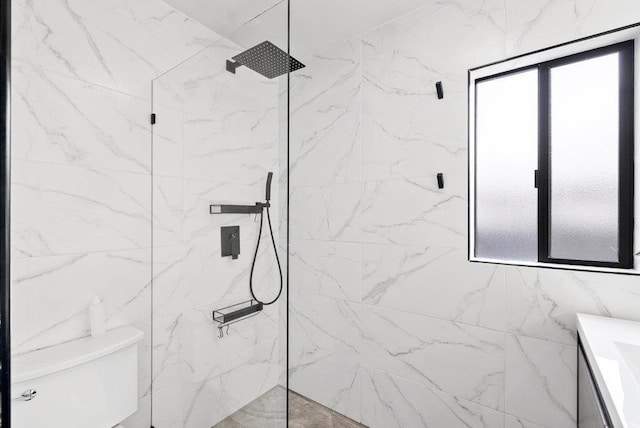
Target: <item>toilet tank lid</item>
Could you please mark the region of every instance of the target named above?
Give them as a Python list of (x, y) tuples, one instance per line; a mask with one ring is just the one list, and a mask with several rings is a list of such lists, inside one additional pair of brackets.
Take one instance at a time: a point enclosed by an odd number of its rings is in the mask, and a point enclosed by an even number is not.
[(125, 326), (105, 332), (101, 337), (86, 337), (68, 342), (12, 357), (12, 384), (21, 382), (44, 376), (76, 366), (96, 359), (111, 353), (116, 352), (140, 341), (145, 333), (131, 326)]

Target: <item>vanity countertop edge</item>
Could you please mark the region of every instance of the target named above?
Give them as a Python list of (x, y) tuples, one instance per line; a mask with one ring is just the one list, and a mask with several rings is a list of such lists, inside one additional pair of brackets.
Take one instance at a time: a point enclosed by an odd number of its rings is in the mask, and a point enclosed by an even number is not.
[[(577, 325), (579, 337), (594, 378), (614, 428), (640, 428), (640, 379), (621, 351), (621, 347), (627, 346), (636, 347), (640, 357), (640, 322), (583, 314), (577, 314)], [(634, 359), (636, 367), (640, 367), (640, 359)]]

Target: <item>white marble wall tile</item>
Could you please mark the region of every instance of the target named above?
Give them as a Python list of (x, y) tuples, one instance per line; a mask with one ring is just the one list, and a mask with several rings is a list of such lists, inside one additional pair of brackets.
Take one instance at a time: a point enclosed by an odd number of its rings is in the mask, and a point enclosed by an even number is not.
[(267, 340), (256, 347), (234, 354), (235, 361), (227, 361), (226, 367), (221, 367), (221, 371), (214, 377), (203, 379), (188, 378), (168, 387), (154, 391), (154, 406), (153, 419), (155, 426), (181, 428), (192, 427), (196, 428), (212, 426), (276, 385), (277, 366), (273, 363), (276, 361), (275, 340)]
[(152, 102), (154, 109), (161, 108), (170, 108), (182, 112), (184, 111), (184, 83), (181, 77), (182, 63), (170, 69), (156, 78), (152, 80), (151, 86), (152, 92)]
[(207, 305), (200, 308), (188, 310), (181, 314), (181, 338), (182, 342), (181, 357), (188, 368), (188, 372), (184, 375), (192, 381), (205, 380), (222, 374), (231, 367), (236, 367), (239, 363), (237, 356), (250, 351), (266, 342), (272, 342), (278, 336), (277, 315), (277, 306), (268, 306), (259, 314), (223, 329), (221, 339), (218, 327), (220, 325), (212, 319), (212, 311), (239, 302), (235, 301), (223, 301)]
[(413, 314), (363, 305), (362, 327), (363, 331), (362, 344), (362, 363), (373, 368), (403, 377), (428, 387), (450, 393), (458, 397), (478, 403), (498, 410), (503, 410), (503, 383), (504, 379), (503, 350), (504, 333)]
[(183, 202), (184, 190), (184, 180), (180, 178), (155, 176), (153, 178), (153, 246), (156, 248), (166, 246), (181, 246), (183, 242), (182, 227), (184, 220), (184, 206)]
[(634, 276), (528, 268), (508, 267), (506, 271), (506, 326), (508, 331), (521, 335), (575, 345), (577, 337), (575, 313), (585, 313), (640, 321), (637, 308), (640, 303), (640, 291), (638, 287), (638, 279)]
[(152, 126), (153, 170), (154, 179), (157, 176), (184, 177), (183, 160), (184, 128), (184, 116), (182, 110), (175, 109), (158, 104), (154, 102), (153, 110), (156, 115), (156, 123)]
[(291, 75), (291, 92), (295, 94), (299, 84), (304, 86), (304, 82), (308, 77), (326, 74), (334, 74), (338, 69), (352, 68), (360, 62), (361, 52), (361, 41), (359, 37), (356, 37), (326, 48), (309, 57), (302, 59), (306, 68), (298, 70)]
[[(154, 426), (160, 428), (184, 428), (184, 414), (185, 408), (183, 400), (184, 392), (186, 385), (185, 381), (180, 382), (160, 390), (154, 390), (153, 395), (153, 411), (150, 415)], [(145, 426), (140, 428), (149, 428)]]
[(293, 187), (290, 196), (291, 211), (290, 216), (290, 236), (294, 239), (310, 239), (355, 242), (361, 242), (361, 209), (362, 191), (360, 183), (347, 183), (318, 187)]
[[(262, 78), (246, 67), (239, 67), (235, 75), (226, 70), (226, 61), (244, 50), (243, 48), (227, 39), (223, 38), (197, 55), (191, 58), (171, 72), (172, 76), (182, 82), (184, 94), (184, 109), (185, 113), (207, 117), (222, 107), (227, 108), (230, 112), (235, 110), (231, 106), (237, 107), (241, 106), (246, 109), (249, 105), (244, 104), (241, 94), (245, 93), (242, 88), (242, 84), (261, 88)], [(233, 93), (239, 95), (237, 101), (227, 96)], [(261, 103), (267, 100), (256, 100)], [(228, 92), (227, 88), (233, 90)]]
[(384, 52), (401, 50), (413, 53), (431, 68), (436, 69), (445, 74), (465, 74), (469, 68), (501, 58), (504, 54), (504, 39), (505, 19), (504, 2), (500, 0), (447, 1), (443, 0), (433, 2), (427, 6), (368, 33), (363, 36), (363, 58)]
[[(245, 240), (241, 240), (241, 259), (233, 260), (229, 257), (220, 257), (220, 232), (217, 230), (209, 236), (214, 248), (201, 245), (187, 246), (185, 250), (181, 277), (173, 296), (179, 299), (179, 304), (185, 309), (198, 307), (205, 303), (210, 303), (233, 300), (249, 300), (251, 296), (249, 290), (249, 278), (253, 254), (249, 254), (252, 250), (242, 250), (250, 247), (255, 243)], [(268, 283), (261, 279), (267, 273), (263, 271), (254, 273), (254, 281), (256, 281), (256, 293), (262, 295), (275, 296), (275, 284), (277, 272), (273, 267), (268, 273), (272, 281)], [(268, 247), (264, 246), (261, 250), (263, 258), (271, 257)], [(274, 261), (270, 266), (274, 266)]]
[(468, 263), (466, 250), (440, 247), (417, 247), (390, 245), (364, 244), (362, 248), (363, 271), (362, 282), (362, 295), (363, 303), (412, 312), (469, 324), (500, 330), (504, 330), (504, 270), (494, 265)]
[[(419, 58), (412, 52), (395, 49), (367, 59), (363, 62), (362, 104), (363, 112), (362, 129), (363, 149), (362, 153), (363, 177), (366, 181), (390, 178), (421, 177), (441, 172), (448, 174), (465, 174), (467, 165), (466, 93), (467, 85), (466, 76), (449, 76)], [(435, 85), (436, 81), (442, 81), (445, 95), (440, 101), (437, 97)]]
[[(290, 121), (291, 161), (290, 167), (291, 179), (297, 186), (318, 185), (360, 181), (360, 158), (361, 144), (359, 132), (360, 128), (360, 86), (361, 82), (359, 52), (353, 52), (354, 44), (345, 43), (346, 47), (341, 46), (313, 57), (309, 65), (292, 76), (291, 95), (292, 100)], [(333, 69), (329, 70), (329, 63), (335, 65)]]
[(297, 346), (300, 344), (296, 342), (293, 346), (300, 349), (301, 353), (294, 353), (289, 370), (289, 388), (333, 410), (358, 421), (361, 419), (361, 394), (360, 367), (358, 361), (349, 358), (345, 358), (322, 350)]
[(410, 427), (414, 428), (425, 427), (471, 427), (498, 428), (503, 426), (503, 414), (497, 411), (421, 385), (400, 377), (395, 376), (363, 366), (362, 371), (362, 423), (372, 428)]
[(19, 354), (90, 335), (88, 308), (94, 296), (100, 296), (104, 301), (108, 329), (128, 324), (141, 324), (150, 320), (150, 289), (149, 284), (150, 250), (144, 250), (84, 253), (48, 257), (16, 258), (12, 259), (12, 352)]
[(263, 184), (269, 171), (274, 171), (276, 166), (277, 116), (277, 108), (251, 107), (251, 100), (247, 100), (244, 110), (235, 110), (230, 106), (220, 106), (220, 115), (205, 117), (185, 115), (184, 130), (184, 177), (214, 181), (219, 183), (250, 184)]
[(13, 200), (12, 204), (13, 216), (12, 235), (13, 257), (38, 256), (96, 251), (147, 248), (151, 246), (150, 225), (150, 176), (25, 161), (14, 161), (12, 175)]
[(505, 412), (548, 427), (576, 427), (576, 402), (577, 398), (576, 383), (576, 347), (517, 336), (507, 335), (505, 350)]
[(177, 383), (181, 381), (185, 376), (189, 368), (184, 359), (184, 330), (183, 315), (179, 314), (160, 318), (153, 318), (153, 391), (158, 391)]
[(505, 414), (505, 425), (504, 423), (505, 428), (543, 428), (542, 426), (525, 420), (524, 419), (520, 419), (508, 414)]
[(436, 175), (423, 178), (369, 182), (364, 183), (362, 206), (362, 241), (372, 243), (387, 243), (413, 245), (427, 245), (466, 248), (467, 242), (467, 223), (466, 176), (444, 175), (445, 189), (438, 189)]
[(361, 264), (361, 245), (357, 243), (348, 243), (321, 241), (293, 240), (289, 246), (291, 264), (290, 275), (291, 281), (296, 284), (296, 290), (320, 294), (325, 296), (360, 302)]
[(177, 246), (173, 247), (166, 247), (154, 248), (153, 253), (153, 303), (153, 317), (164, 317), (168, 315), (177, 314), (181, 312), (185, 309), (182, 297), (183, 289), (181, 288), (182, 284), (183, 268), (183, 250), (182, 246)]
[[(356, 420), (360, 420), (361, 412), (360, 363), (359, 353), (343, 353), (339, 355), (332, 349), (323, 349), (318, 341), (319, 331), (306, 331), (298, 319), (290, 315), (289, 343), (288, 352), (289, 369), (288, 373), (289, 387), (295, 391), (336, 411), (344, 414)], [(292, 295), (290, 311), (297, 309), (296, 300)], [(360, 343), (360, 337), (352, 339)], [(331, 376), (326, 375), (331, 372)]]
[(339, 299), (314, 294), (294, 291), (290, 296), (290, 340), (294, 341), (299, 340), (308, 343), (309, 347), (321, 349), (335, 355), (356, 359), (360, 356), (361, 348), (361, 307), (359, 303), (350, 302)]
[(634, 0), (578, 0), (574, 1), (554, 0), (506, 0), (507, 21), (507, 54), (511, 56), (555, 45), (627, 25), (640, 21), (640, 10)]
[[(210, 109), (197, 115), (213, 120), (222, 127), (219, 133), (214, 129), (213, 135), (218, 145), (222, 147), (230, 146), (235, 148), (235, 144), (245, 145), (263, 143), (267, 140), (273, 149), (277, 143), (278, 120), (278, 100), (277, 93), (278, 87), (276, 81), (268, 80), (251, 71), (248, 75), (232, 74), (228, 73), (228, 80), (216, 87), (212, 96)], [(192, 89), (200, 93), (207, 93), (207, 88), (197, 88)], [(271, 159), (276, 160), (275, 154)]]
[(13, 17), (13, 56), (15, 60), (27, 63), (132, 94), (138, 94), (141, 88), (148, 88), (151, 79), (217, 40), (219, 36), (180, 14), (162, 2), (155, 0), (108, 0), (97, 2), (66, 0), (61, 3), (56, 2), (19, 0), (15, 2)]
[(192, 381), (187, 379), (183, 392), (184, 419), (183, 428), (199, 428), (212, 426), (264, 393), (276, 386), (278, 370), (277, 363), (277, 343), (275, 339), (263, 343), (256, 347), (237, 355), (233, 366), (218, 376), (202, 381)]
[(17, 62), (13, 68), (12, 138), (13, 142), (12, 158), (19, 159), (142, 173), (150, 172), (151, 152), (149, 129), (149, 102), (79, 80), (33, 68)]

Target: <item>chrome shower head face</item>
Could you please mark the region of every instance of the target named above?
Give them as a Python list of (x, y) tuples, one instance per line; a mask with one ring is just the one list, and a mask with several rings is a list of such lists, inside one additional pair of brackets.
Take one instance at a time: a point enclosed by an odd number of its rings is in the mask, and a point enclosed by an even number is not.
[(290, 71), (292, 72), (305, 67), (301, 62), (292, 57), (269, 41), (265, 41), (233, 57), (234, 62), (230, 66), (228, 61), (227, 68), (228, 70), (235, 73), (235, 68), (241, 65), (245, 66), (262, 75), (270, 79), (283, 75)]

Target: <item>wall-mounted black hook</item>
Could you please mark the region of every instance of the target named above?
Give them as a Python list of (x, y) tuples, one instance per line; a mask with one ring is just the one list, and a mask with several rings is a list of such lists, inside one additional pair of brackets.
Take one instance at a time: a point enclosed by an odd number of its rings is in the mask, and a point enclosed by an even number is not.
[(444, 97), (442, 82), (441, 81), (439, 81), (435, 83), (436, 88), (437, 98), (439, 99), (443, 99)]
[(437, 173), (437, 179), (438, 187), (439, 189), (443, 189), (444, 187), (443, 173)]

